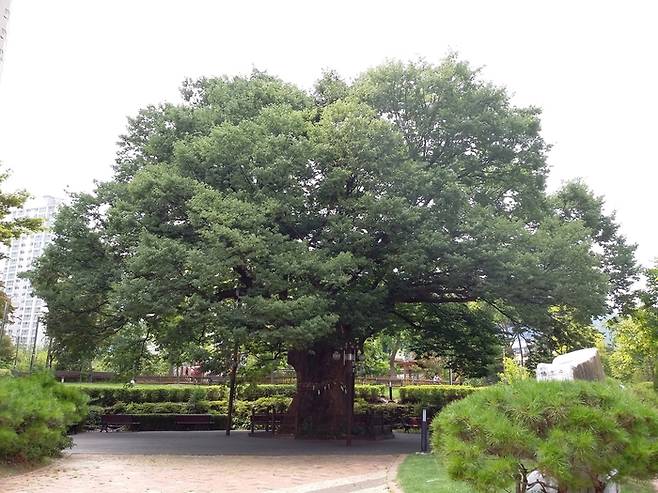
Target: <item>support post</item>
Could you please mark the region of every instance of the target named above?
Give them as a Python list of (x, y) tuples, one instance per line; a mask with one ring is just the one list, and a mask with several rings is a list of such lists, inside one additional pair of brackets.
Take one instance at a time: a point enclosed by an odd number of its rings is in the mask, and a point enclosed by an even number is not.
[(6, 299), (4, 305), (2, 320), (1, 328), (0, 329), (0, 339), (2, 339), (5, 335), (5, 328), (7, 320), (8, 313), (9, 303), (8, 299)]
[(428, 432), (427, 413), (427, 409), (424, 408), (422, 411), (421, 422), (421, 453), (428, 453)]
[(31, 356), (29, 370), (29, 374), (31, 375), (32, 374), (35, 357), (37, 339), (39, 326), (40, 318), (37, 318), (37, 319), (33, 341)]
[(348, 392), (347, 407), (348, 405), (347, 414), (347, 427), (346, 446), (350, 447), (352, 443), (353, 406), (354, 398), (354, 363), (355, 355), (353, 347), (347, 347), (345, 353), (345, 362), (347, 373), (347, 382)]

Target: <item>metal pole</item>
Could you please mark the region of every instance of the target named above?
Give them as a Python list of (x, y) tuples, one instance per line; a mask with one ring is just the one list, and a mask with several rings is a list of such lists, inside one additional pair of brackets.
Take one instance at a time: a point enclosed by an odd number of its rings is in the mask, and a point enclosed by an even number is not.
[(428, 450), (428, 432), (427, 413), (427, 409), (422, 409), (421, 426), (421, 453), (426, 453)]
[(36, 347), (40, 318), (38, 317), (37, 316), (37, 320), (33, 342), (32, 351), (30, 363), (29, 372), (30, 376), (32, 374), (35, 357)]
[(16, 348), (13, 366), (15, 370), (17, 366), (18, 355), (19, 349), (20, 335), (17, 335), (15, 341)]
[(4, 338), (5, 332), (5, 325), (6, 325), (8, 310), (9, 302), (6, 298), (4, 305), (3, 313), (2, 322), (0, 330), (0, 339)]
[(347, 369), (348, 399), (347, 406), (348, 406), (347, 413), (347, 429), (346, 446), (350, 447), (352, 443), (352, 432), (353, 412), (354, 390), (354, 353), (352, 352), (352, 348), (348, 348), (345, 353), (345, 361)]

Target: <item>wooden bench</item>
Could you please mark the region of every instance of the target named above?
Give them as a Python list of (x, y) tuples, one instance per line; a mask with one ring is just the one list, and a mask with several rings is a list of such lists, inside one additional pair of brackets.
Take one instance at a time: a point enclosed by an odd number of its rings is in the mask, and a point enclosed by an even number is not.
[(109, 432), (109, 428), (117, 429), (125, 426), (130, 429), (134, 426), (139, 425), (139, 422), (135, 420), (134, 416), (122, 414), (111, 414), (107, 415), (101, 415), (101, 431)]
[(269, 407), (265, 413), (257, 413), (252, 409), (250, 430), (251, 429), (250, 435), (254, 435), (257, 427), (262, 427), (266, 432), (270, 432), (274, 435), (280, 429), (286, 413), (277, 413)]
[(412, 417), (402, 422), (402, 427), (404, 428), (404, 432), (408, 434), (411, 429), (417, 430), (416, 429), (420, 430), (421, 424), (421, 420), (417, 417)]
[(387, 420), (383, 412), (368, 411), (364, 413), (354, 414), (353, 419), (353, 428), (360, 428), (362, 433), (367, 437), (374, 438), (379, 438), (389, 436), (392, 434), (392, 423)]
[(190, 414), (188, 415), (176, 415), (175, 422), (176, 426), (181, 426), (187, 429), (192, 428), (200, 428), (198, 427), (210, 428), (213, 423), (212, 416), (208, 414)]

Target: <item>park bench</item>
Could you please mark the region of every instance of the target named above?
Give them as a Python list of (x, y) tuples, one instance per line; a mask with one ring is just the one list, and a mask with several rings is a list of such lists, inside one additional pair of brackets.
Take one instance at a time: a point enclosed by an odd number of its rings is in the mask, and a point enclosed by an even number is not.
[(262, 428), (267, 432), (271, 432), (274, 436), (280, 429), (286, 413), (276, 413), (273, 408), (268, 408), (265, 413), (256, 413), (254, 409), (252, 409), (250, 430), (251, 429), (250, 435), (254, 435), (257, 427)]
[(401, 423), (405, 433), (409, 433), (409, 431), (413, 429), (416, 430), (420, 430), (421, 424), (421, 420), (417, 417), (412, 417), (405, 420)]
[(186, 415), (176, 415), (175, 422), (176, 426), (180, 426), (186, 429), (193, 428), (210, 428), (213, 423), (212, 416), (207, 414), (188, 414)]
[(391, 423), (386, 418), (383, 412), (367, 411), (367, 412), (354, 415), (353, 426), (354, 428), (361, 429), (366, 437), (377, 438), (391, 436), (392, 430)]
[(117, 429), (122, 427), (126, 427), (130, 429), (134, 426), (140, 425), (138, 421), (136, 421), (134, 417), (130, 415), (120, 414), (110, 414), (106, 415), (101, 415), (101, 431), (109, 432), (109, 428)]

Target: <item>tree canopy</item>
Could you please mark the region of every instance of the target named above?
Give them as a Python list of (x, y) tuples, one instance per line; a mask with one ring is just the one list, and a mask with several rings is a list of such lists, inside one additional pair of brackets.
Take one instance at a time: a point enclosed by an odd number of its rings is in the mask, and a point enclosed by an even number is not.
[(453, 358), (473, 356), (473, 342), (495, 340), (492, 312), (544, 334), (556, 326), (558, 312), (581, 324), (627, 302), (636, 269), (632, 251), (598, 198), (581, 182), (570, 183), (553, 195), (546, 191), (548, 147), (540, 134), (540, 110), (512, 105), (507, 91), (482, 79), (468, 64), (451, 55), (440, 64), (391, 62), (369, 70), (349, 85), (333, 72), (322, 75), (311, 94), (260, 71), (245, 77), (204, 78), (183, 83), (181, 103), (146, 107), (130, 120), (127, 133), (122, 136), (113, 180), (99, 185), (93, 194), (81, 194), (57, 216), (56, 236), (31, 275), (36, 292), (48, 302), (48, 331), (58, 346), (77, 353), (89, 352), (122, 331), (132, 330), (169, 355), (188, 348), (239, 341), (270, 350), (304, 349), (320, 343), (335, 347), (351, 340), (359, 343), (393, 325), (432, 334), (435, 348), (449, 347)]

